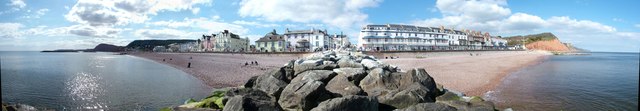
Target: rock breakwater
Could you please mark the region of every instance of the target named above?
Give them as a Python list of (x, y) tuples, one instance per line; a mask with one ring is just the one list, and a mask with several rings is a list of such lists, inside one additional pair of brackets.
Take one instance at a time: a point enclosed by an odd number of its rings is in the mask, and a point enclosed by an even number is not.
[(242, 86), (228, 89), (223, 98), (221, 108), (225, 111), (252, 111), (256, 110), (267, 111), (278, 111), (282, 110), (293, 111), (324, 111), (343, 110), (354, 111), (361, 110), (366, 111), (385, 110), (405, 110), (410, 111), (419, 110), (484, 110), (491, 111), (495, 110), (492, 102), (486, 101), (479, 97), (467, 97), (458, 92), (449, 90), (436, 83), (426, 70), (420, 68), (403, 71), (396, 66), (384, 63), (371, 56), (343, 51), (327, 51), (318, 53), (296, 60), (291, 60), (282, 67), (273, 69), (262, 75), (252, 77)]

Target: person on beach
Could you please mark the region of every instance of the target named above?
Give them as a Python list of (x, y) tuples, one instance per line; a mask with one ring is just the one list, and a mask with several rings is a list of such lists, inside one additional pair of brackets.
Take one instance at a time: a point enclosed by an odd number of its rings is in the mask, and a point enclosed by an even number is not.
[(172, 60), (172, 58), (169, 59)]
[(470, 52), (470, 56), (473, 56), (472, 52), (471, 54)]
[(248, 62), (245, 62), (245, 66), (249, 65)]
[(258, 65), (258, 63), (259, 62), (255, 61), (255, 64)]
[(165, 61), (165, 59), (162, 60)]
[(189, 59), (192, 59), (192, 57), (191, 55)]
[(187, 67), (190, 68), (191, 64), (191, 62), (189, 62)]

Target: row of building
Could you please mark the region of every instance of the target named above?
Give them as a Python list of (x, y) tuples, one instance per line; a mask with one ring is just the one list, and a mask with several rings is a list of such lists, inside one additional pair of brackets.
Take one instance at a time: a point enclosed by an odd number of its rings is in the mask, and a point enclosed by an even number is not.
[[(456, 30), (452, 28), (438, 27), (424, 27), (409, 25), (387, 24), (385, 25), (369, 25), (362, 27), (359, 37), (359, 43), (357, 49), (364, 51), (407, 51), (430, 50), (475, 50), (498, 49), (507, 49), (507, 41), (498, 36), (492, 36), (487, 32), (468, 30)], [(356, 49), (356, 47), (349, 42), (349, 37), (343, 34), (330, 34), (325, 30), (314, 29), (308, 30), (289, 30), (288, 28), (281, 34), (277, 33), (275, 29), (267, 33), (262, 37), (255, 41), (255, 45), (251, 45), (248, 38), (242, 38), (238, 35), (225, 30), (216, 34), (204, 35), (194, 43), (172, 44), (164, 51), (183, 52), (307, 52), (320, 51), (334, 49)]]
[(347, 36), (343, 34), (330, 34), (325, 30), (312, 29), (310, 30), (292, 30), (286, 29), (283, 34), (278, 34), (275, 29), (273, 31), (266, 34), (262, 37), (255, 41), (255, 45), (250, 45), (249, 38), (242, 38), (238, 35), (225, 30), (217, 34), (205, 35), (193, 42), (177, 44), (177, 43), (168, 45), (168, 47), (162, 46), (158, 46), (153, 49), (153, 51), (160, 52), (309, 52), (352, 47)]
[(491, 36), (488, 32), (475, 31), (469, 30), (456, 30), (452, 28), (446, 28), (442, 26), (438, 27), (424, 27), (409, 25), (388, 24), (384, 25), (369, 25), (362, 27), (359, 37), (359, 49), (365, 51), (400, 51), (423, 50), (465, 50), (498, 49), (507, 49), (507, 40), (503, 39), (500, 37)]

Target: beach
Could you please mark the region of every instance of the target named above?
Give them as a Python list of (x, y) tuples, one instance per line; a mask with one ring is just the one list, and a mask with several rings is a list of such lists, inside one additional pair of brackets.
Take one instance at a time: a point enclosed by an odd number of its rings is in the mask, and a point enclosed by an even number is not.
[[(439, 83), (450, 89), (460, 91), (468, 95), (480, 95), (496, 87), (502, 80), (508, 74), (522, 68), (536, 63), (542, 60), (547, 53), (523, 51), (474, 51), (470, 52), (425, 52), (403, 53), (392, 53), (378, 54), (375, 56), (387, 63), (398, 66), (403, 70), (407, 70), (415, 68), (425, 68), (430, 75)], [(215, 53), (131, 53), (130, 55), (144, 58), (175, 67), (198, 78), (208, 85), (215, 88), (242, 86), (250, 77), (262, 74), (270, 69), (283, 66), (287, 62), (304, 56), (307, 54), (237, 54)], [(245, 62), (249, 62), (257, 60), (259, 65), (251, 65), (245, 66)], [(389, 56), (400, 57), (396, 59), (386, 59), (382, 56)], [(188, 62), (191, 62), (191, 67), (187, 68)], [(469, 53), (475, 54), (471, 57)]]
[[(150, 53), (140, 52), (138, 53), (130, 53), (130, 55), (144, 58), (155, 61), (159, 63), (166, 64), (190, 74), (203, 81), (207, 85), (214, 88), (233, 87), (243, 85), (245, 81), (249, 79), (250, 77), (262, 74), (268, 70), (274, 68), (281, 67), (287, 62), (298, 58), (304, 56), (303, 54), (240, 54), (218, 53)], [(258, 65), (251, 65), (251, 61), (257, 61)], [(188, 63), (191, 63), (191, 67), (188, 69)], [(245, 63), (250, 63), (246, 67)]]
[(381, 59), (386, 63), (397, 66), (403, 70), (407, 70), (415, 68), (425, 68), (429, 75), (433, 77), (436, 82), (442, 84), (445, 88), (463, 92), (467, 95), (474, 96), (481, 96), (488, 91), (492, 90), (501, 83), (503, 78), (504, 78), (509, 74), (525, 67), (541, 62), (548, 53), (531, 51), (474, 51), (472, 52), (450, 52), (418, 53), (407, 53), (385, 54), (383, 56), (391, 56), (400, 57), (397, 59)]

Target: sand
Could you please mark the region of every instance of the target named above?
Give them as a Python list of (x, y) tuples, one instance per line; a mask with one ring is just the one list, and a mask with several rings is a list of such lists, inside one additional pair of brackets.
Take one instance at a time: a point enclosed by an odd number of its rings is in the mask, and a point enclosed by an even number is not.
[[(393, 54), (400, 59), (381, 59), (385, 62), (399, 67), (403, 70), (407, 70), (415, 68), (424, 68), (434, 79), (438, 83), (442, 84), (445, 88), (463, 92), (467, 95), (474, 96), (481, 96), (488, 91), (492, 90), (501, 83), (503, 78), (509, 74), (525, 67), (541, 62), (549, 53), (540, 52), (518, 51), (494, 51), (492, 52), (447, 52), (425, 53), (407, 53)], [(470, 57), (470, 53), (474, 54)]]
[[(148, 59), (155, 61), (159, 63), (166, 64), (188, 73), (201, 80), (207, 85), (214, 88), (233, 87), (243, 85), (250, 77), (262, 74), (270, 69), (282, 67), (287, 62), (303, 56), (303, 54), (233, 54), (211, 53), (131, 53), (131, 55)], [(251, 61), (257, 61), (259, 65), (251, 65), (245, 66), (245, 62), (251, 63)], [(191, 62), (191, 67), (187, 68), (188, 62)]]
[[(476, 51), (472, 52), (432, 52), (379, 54), (378, 57), (385, 62), (398, 66), (403, 70), (408, 70), (414, 68), (425, 68), (430, 75), (439, 83), (450, 89), (461, 91), (468, 95), (474, 96), (480, 96), (486, 92), (492, 90), (499, 84), (505, 76), (524, 67), (534, 64), (542, 60), (548, 53), (522, 51)], [(216, 88), (240, 86), (251, 77), (265, 73), (267, 70), (275, 68), (282, 67), (286, 62), (303, 57), (309, 54), (234, 54), (212, 53), (132, 53), (129, 55), (145, 58), (174, 67), (192, 75), (201, 80), (210, 87)], [(253, 65), (245, 66), (244, 62), (258, 61), (259, 65)], [(388, 56), (401, 57), (398, 59), (386, 59), (380, 56)], [(188, 62), (191, 62), (191, 68), (187, 68)], [(468, 54), (473, 52), (474, 56)]]

